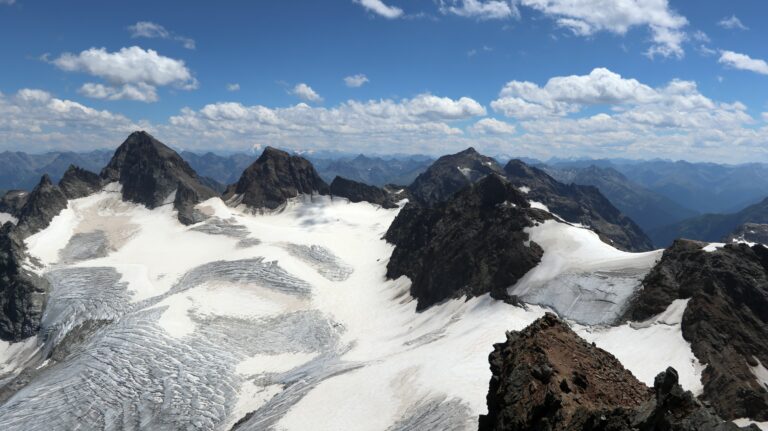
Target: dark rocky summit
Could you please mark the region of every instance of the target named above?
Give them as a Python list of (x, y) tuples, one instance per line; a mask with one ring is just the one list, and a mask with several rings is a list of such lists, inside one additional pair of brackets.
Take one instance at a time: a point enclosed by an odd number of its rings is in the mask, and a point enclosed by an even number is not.
[(734, 424), (722, 421), (715, 413), (702, 406), (694, 397), (679, 386), (677, 372), (672, 367), (657, 375), (652, 391), (638, 380), (611, 354), (583, 340), (553, 314), (548, 313), (520, 332), (507, 332), (507, 341), (496, 345), (489, 357), (492, 375), (487, 396), (488, 414), (480, 416), (479, 431), (567, 430), (638, 431), (667, 430), (692, 431), (723, 431), (741, 429)]
[(0, 200), (0, 212), (8, 213), (14, 216), (18, 216), (19, 212), (26, 202), (29, 194), (28, 192), (21, 190), (11, 190), (6, 192)]
[(118, 181), (122, 186), (123, 199), (142, 204), (151, 209), (167, 203), (166, 201), (172, 193), (177, 192), (173, 204), (178, 213), (179, 220), (186, 225), (200, 220), (203, 216), (194, 210), (194, 205), (205, 200), (218, 195), (215, 191), (204, 185), (195, 171), (174, 151), (147, 133), (142, 131), (132, 133), (117, 150), (107, 166), (101, 171), (101, 176), (104, 181), (111, 182)]
[(50, 285), (46, 280), (23, 268), (22, 264), (26, 258), (23, 238), (18, 229), (8, 222), (0, 228), (0, 340), (15, 342), (37, 334)]
[(396, 246), (387, 267), (387, 278), (397, 278), (404, 275), (411, 279), (411, 295), (418, 300), (417, 310), (422, 310), (443, 300), (465, 296), (477, 296), (490, 292), (494, 298), (508, 300), (506, 289), (539, 263), (544, 250), (530, 239), (523, 229), (549, 217), (546, 212), (530, 208), (524, 196), (504, 178), (494, 174), (486, 177), (475, 184), (469, 186), (448, 200), (430, 208), (409, 202), (400, 212), (385, 235), (385, 239)]
[(446, 200), (460, 190), (492, 173), (503, 175), (503, 171), (499, 165), (494, 159), (481, 155), (473, 147), (458, 153), (441, 157), (430, 166), (426, 171), (419, 175), (407, 189), (414, 202), (426, 206), (431, 206)]
[(354, 181), (336, 176), (330, 186), (330, 192), (332, 196), (337, 196), (347, 198), (351, 202), (368, 202), (382, 206), (384, 208), (396, 208), (397, 206), (395, 197), (390, 193), (385, 190), (378, 187)]
[(596, 187), (571, 184), (567, 185), (559, 182), (541, 170), (527, 165), (519, 160), (511, 160), (504, 168), (507, 177), (515, 186), (528, 188), (527, 197), (532, 200), (546, 205), (551, 212), (571, 223), (578, 223), (588, 227), (596, 232), (601, 238), (605, 242), (623, 250), (636, 252), (652, 250), (653, 246), (651, 241), (635, 223), (612, 205), (609, 200), (604, 197)]
[(689, 299), (682, 321), (683, 336), (691, 345), (693, 352), (700, 362), (707, 365), (702, 377), (704, 388), (703, 397), (711, 403), (722, 417), (729, 419), (747, 417), (762, 421), (768, 420), (768, 387), (758, 381), (752, 368), (768, 364), (768, 249), (761, 245), (731, 244), (712, 252), (702, 250), (704, 243), (678, 239), (664, 254), (658, 263), (643, 281), (643, 288), (629, 309), (627, 317), (636, 320), (643, 320), (662, 312), (676, 299)]
[(268, 146), (259, 158), (245, 170), (237, 183), (230, 186), (223, 197), (231, 204), (244, 204), (253, 209), (265, 209), (272, 210), (277, 209), (286, 203), (288, 199), (302, 195), (328, 195), (330, 191), (328, 186), (320, 177), (310, 162), (303, 158)]
[(68, 199), (78, 199), (92, 194), (100, 190), (103, 184), (101, 177), (97, 174), (78, 167), (71, 164), (68, 169), (64, 174), (58, 185)]
[(28, 196), (24, 205), (18, 212), (18, 222), (17, 226), (21, 236), (26, 237), (34, 234), (48, 227), (53, 218), (69, 205), (67, 198), (62, 190), (57, 186), (52, 183), (50, 177), (44, 175), (40, 182)]

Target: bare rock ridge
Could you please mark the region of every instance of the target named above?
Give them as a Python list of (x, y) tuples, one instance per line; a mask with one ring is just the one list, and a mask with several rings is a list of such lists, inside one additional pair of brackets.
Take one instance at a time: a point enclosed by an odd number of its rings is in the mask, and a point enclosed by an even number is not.
[(629, 218), (623, 214), (604, 197), (596, 187), (572, 184), (568, 185), (559, 182), (541, 170), (527, 165), (519, 160), (512, 160), (505, 166), (504, 170), (508, 179), (517, 186), (526, 188), (529, 199), (542, 203), (548, 207), (552, 212), (570, 223), (577, 223), (587, 226), (596, 232), (603, 241), (623, 250), (636, 252), (653, 250), (652, 240)]
[(15, 342), (35, 335), (38, 331), (49, 289), (48, 281), (24, 268), (23, 263), (27, 258), (24, 239), (48, 227), (53, 219), (68, 206), (68, 200), (86, 196), (98, 190), (101, 185), (101, 179), (95, 174), (71, 165), (58, 186), (53, 184), (47, 175), (43, 176), (40, 182), (30, 194), (21, 194), (9, 192), (3, 200), (10, 203), (18, 220), (18, 224), (6, 223), (0, 230), (0, 339)]
[(39, 183), (27, 197), (25, 204), (18, 212), (18, 221), (17, 228), (22, 236), (25, 237), (32, 235), (46, 228), (54, 217), (67, 207), (68, 203), (67, 197), (61, 189), (53, 183), (48, 175), (44, 175)]
[(243, 204), (253, 209), (262, 209), (275, 210), (286, 204), (287, 200), (302, 195), (326, 195), (330, 193), (329, 187), (320, 177), (310, 162), (303, 158), (268, 146), (259, 158), (245, 170), (236, 184), (230, 185), (224, 195), (225, 200), (229, 203), (234, 205)]
[(59, 183), (59, 187), (68, 199), (76, 199), (88, 196), (100, 190), (103, 185), (103, 181), (99, 175), (71, 164)]
[(347, 198), (351, 202), (360, 202), (364, 201), (379, 205), (385, 208), (396, 208), (397, 206), (395, 197), (387, 191), (378, 187), (354, 181), (336, 175), (330, 186), (330, 192), (332, 196), (337, 196)]
[(430, 206), (446, 200), (460, 190), (492, 173), (503, 175), (503, 171), (500, 165), (492, 158), (479, 154), (475, 149), (471, 147), (461, 152), (441, 157), (432, 164), (426, 171), (419, 175), (407, 189), (414, 202), (426, 206)]
[(43, 311), (50, 286), (47, 280), (25, 269), (22, 264), (26, 258), (26, 250), (21, 233), (12, 223), (7, 223), (0, 228), (0, 340), (16, 342), (34, 335), (38, 332)]
[(0, 212), (8, 213), (16, 217), (18, 216), (19, 212), (26, 202), (29, 194), (27, 191), (21, 190), (10, 190), (4, 194), (0, 200)]
[(142, 204), (151, 209), (167, 203), (172, 193), (176, 192), (173, 204), (178, 213), (179, 220), (186, 225), (202, 221), (203, 215), (193, 209), (196, 204), (219, 194), (205, 185), (195, 171), (174, 151), (147, 133), (140, 131), (131, 134), (116, 151), (113, 157), (101, 173), (101, 178), (107, 182), (119, 182), (122, 186), (123, 198), (128, 201)]
[(613, 355), (586, 342), (553, 314), (547, 313), (522, 331), (508, 332), (506, 342), (495, 345), (489, 357), (492, 375), (487, 396), (488, 414), (480, 416), (479, 431), (568, 430), (595, 431), (650, 431), (654, 430), (705, 431), (740, 430), (735, 424), (723, 421), (712, 411), (701, 405), (691, 394), (680, 387), (677, 372), (670, 367), (656, 377), (652, 390), (636, 379)]
[(704, 388), (703, 398), (710, 402), (721, 416), (728, 419), (747, 417), (761, 421), (768, 421), (768, 387), (764, 381), (760, 381), (758, 370), (768, 368), (768, 249), (761, 245), (730, 244), (711, 252), (701, 249), (707, 244), (685, 240), (677, 240), (663, 255), (661, 259), (643, 281), (643, 288), (630, 306), (627, 317), (636, 320), (644, 320), (665, 310), (672, 301), (678, 299), (689, 299), (682, 321), (682, 336), (691, 343), (692, 351), (701, 363), (707, 364), (702, 376)]
[(447, 299), (465, 296), (477, 296), (487, 293), (498, 299), (515, 300), (507, 297), (506, 289), (539, 263), (543, 250), (522, 230), (551, 216), (546, 212), (530, 208), (526, 197), (501, 176), (492, 174), (467, 187), (449, 199), (430, 207), (409, 203), (402, 209), (386, 233), (385, 239), (396, 246), (387, 267), (387, 277), (393, 279), (405, 275), (411, 279), (411, 295), (418, 300), (417, 309), (421, 310)]

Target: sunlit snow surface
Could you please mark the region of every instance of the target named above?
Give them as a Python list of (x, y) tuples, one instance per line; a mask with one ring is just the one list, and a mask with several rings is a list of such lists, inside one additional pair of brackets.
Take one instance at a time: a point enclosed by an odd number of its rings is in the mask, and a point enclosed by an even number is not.
[[(476, 430), (477, 416), (483, 412), (490, 374), (487, 358), (493, 344), (504, 340), (504, 330), (521, 330), (546, 310), (533, 305), (526, 310), (484, 296), (467, 301), (453, 300), (416, 314), (407, 279), (385, 281), (386, 264), (393, 247), (381, 239), (397, 212), (368, 204), (321, 198), (292, 203), (281, 213), (254, 216), (225, 206), (218, 198), (203, 203), (200, 209), (211, 216), (208, 221), (188, 228), (179, 224), (169, 206), (152, 211), (121, 201), (118, 187), (70, 203), (48, 229), (26, 240), (34, 259), (29, 264), (53, 283), (40, 335), (22, 344), (0, 344), (0, 385), (26, 367), (29, 381), (0, 406), (0, 429), (46, 430), (71, 429), (229, 429), (238, 422), (239, 429), (338, 430)], [(609, 247), (595, 249), (572, 244), (560, 247), (546, 239), (557, 235), (581, 242), (586, 230), (550, 221), (532, 230), (532, 236), (546, 250), (542, 266), (525, 277), (555, 297), (553, 280), (565, 280), (568, 289), (585, 284), (592, 290), (625, 292), (602, 275), (588, 276), (589, 272), (631, 270), (633, 280), (652, 264), (654, 256), (621, 254)], [(654, 336), (625, 333), (626, 343), (606, 343), (605, 348), (621, 357), (644, 343), (651, 355), (656, 347)], [(660, 372), (667, 366), (648, 361), (626, 365), (640, 375)], [(594, 312), (593, 307), (562, 307), (558, 301), (545, 304), (575, 318)], [(691, 352), (678, 330), (664, 344), (685, 356)], [(598, 309), (601, 320), (615, 311)], [(590, 259), (577, 257), (590, 250)], [(697, 380), (694, 369), (685, 375)]]

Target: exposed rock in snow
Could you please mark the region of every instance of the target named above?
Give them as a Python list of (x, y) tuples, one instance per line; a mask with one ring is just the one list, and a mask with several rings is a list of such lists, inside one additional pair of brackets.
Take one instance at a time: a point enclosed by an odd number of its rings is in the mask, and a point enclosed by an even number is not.
[(735, 424), (725, 422), (699, 403), (690, 392), (685, 391), (679, 386), (677, 372), (671, 367), (654, 378), (653, 392), (636, 378), (611, 354), (585, 342), (553, 314), (547, 314), (520, 332), (508, 332), (506, 342), (495, 345), (490, 357), (492, 376), (487, 398), (488, 414), (480, 417), (480, 430), (519, 431), (535, 429), (562, 430), (612, 430), (619, 431), (673, 429), (683, 431), (723, 431), (740, 429)]
[(54, 217), (67, 207), (68, 203), (66, 197), (60, 188), (52, 183), (48, 175), (44, 175), (40, 182), (28, 196), (24, 205), (18, 212), (18, 229), (20, 234), (26, 237), (34, 234), (46, 228)]
[(245, 170), (237, 183), (228, 187), (224, 196), (227, 201), (237, 205), (242, 204), (254, 210), (262, 209), (273, 210), (285, 205), (288, 200), (303, 195), (329, 195), (329, 187), (320, 177), (308, 160), (268, 146), (259, 158)]
[(374, 186), (361, 183), (346, 179), (336, 175), (330, 186), (330, 191), (331, 195), (347, 198), (352, 202), (368, 202), (380, 205), (384, 208), (397, 208), (396, 200), (392, 194), (383, 189)]
[(633, 221), (624, 215), (609, 202), (595, 187), (572, 184), (568, 185), (558, 182), (543, 171), (527, 165), (519, 160), (512, 160), (504, 168), (505, 173), (516, 187), (528, 189), (527, 195), (531, 200), (539, 202), (547, 207), (549, 211), (568, 222), (590, 227), (607, 243), (623, 250), (632, 251), (647, 251), (653, 249), (651, 241)]
[(738, 228), (725, 239), (725, 242), (738, 242), (759, 243), (764, 245), (768, 245), (768, 224), (750, 223), (745, 223)]
[(456, 154), (444, 156), (435, 161), (427, 170), (418, 176), (412, 184), (407, 187), (408, 191), (416, 203), (426, 206), (431, 206), (448, 199), (458, 191), (492, 173), (503, 174), (502, 169), (494, 159), (479, 154), (473, 148), (469, 148)]
[(722, 416), (730, 419), (746, 417), (762, 421), (768, 420), (768, 390), (755, 379), (749, 367), (768, 363), (768, 333), (765, 329), (768, 324), (768, 250), (761, 245), (729, 244), (710, 252), (704, 250), (705, 243), (683, 240), (678, 240), (665, 251), (661, 260), (643, 281), (643, 287), (626, 315), (634, 320), (644, 320), (663, 311), (676, 299), (690, 299), (682, 318), (682, 336), (690, 342), (696, 357), (707, 366), (703, 374), (704, 398), (711, 402)]
[(49, 283), (43, 278), (25, 268), (24, 263), (27, 258), (26, 249), (20, 233), (13, 224), (5, 224), (0, 229), (0, 340), (16, 342), (35, 335), (39, 329), (49, 287)]
[(101, 189), (103, 185), (103, 181), (99, 175), (73, 165), (72, 164), (64, 174), (59, 184), (60, 187), (68, 199), (75, 199), (85, 197), (94, 193)]
[(26, 202), (29, 195), (26, 191), (20, 190), (10, 190), (0, 200), (0, 212), (9, 214), (15, 217), (18, 217), (19, 212)]
[(411, 279), (411, 295), (418, 300), (418, 309), (422, 310), (446, 299), (482, 295), (490, 292), (494, 298), (507, 299), (506, 289), (538, 264), (542, 254), (541, 248), (530, 240), (524, 229), (533, 225), (534, 221), (550, 217), (546, 213), (530, 209), (525, 197), (504, 178), (494, 174), (488, 176), (445, 201), (429, 207), (408, 203), (390, 227), (385, 237), (395, 248), (387, 266), (387, 276), (394, 279), (404, 275)]
[(142, 204), (151, 209), (166, 204), (169, 196), (175, 196), (173, 203), (180, 221), (185, 224), (192, 224), (201, 220), (201, 214), (194, 211), (194, 205), (219, 194), (203, 185), (195, 171), (175, 152), (144, 131), (132, 133), (116, 151), (110, 162), (101, 172), (101, 177), (107, 182), (119, 182), (122, 186), (123, 198), (128, 201)]

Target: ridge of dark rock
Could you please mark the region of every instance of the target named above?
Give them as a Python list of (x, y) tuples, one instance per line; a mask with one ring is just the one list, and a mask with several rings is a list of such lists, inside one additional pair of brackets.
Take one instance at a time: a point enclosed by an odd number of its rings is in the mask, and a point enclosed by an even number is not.
[(494, 298), (514, 301), (505, 291), (527, 272), (538, 264), (543, 253), (541, 247), (529, 240), (529, 236), (523, 229), (550, 217), (546, 212), (530, 208), (526, 198), (504, 178), (494, 174), (466, 187), (449, 199), (430, 207), (409, 203), (400, 211), (385, 235), (385, 239), (396, 246), (387, 266), (387, 278), (394, 279), (404, 275), (411, 279), (411, 295), (418, 300), (417, 310), (422, 310), (441, 301), (466, 295), (470, 297), (490, 293)]
[[(327, 196), (330, 192), (329, 187), (320, 177), (310, 162), (304, 158), (272, 147), (267, 147), (259, 158), (245, 170), (236, 184), (229, 186), (224, 196), (226, 201), (238, 204), (242, 203), (251, 208), (274, 210), (285, 204), (288, 199), (295, 198), (301, 194), (308, 195), (320, 194)], [(237, 202), (232, 202), (233, 198), (237, 198)]]
[(431, 206), (446, 200), (460, 190), (492, 173), (503, 175), (503, 171), (498, 163), (492, 158), (480, 154), (471, 147), (458, 153), (441, 157), (437, 160), (424, 172), (419, 175), (407, 189), (415, 203), (427, 206)]
[(70, 165), (58, 185), (68, 199), (75, 199), (84, 197), (94, 193), (101, 189), (103, 182), (101, 178), (98, 174), (89, 171), (73, 165)]
[(631, 304), (626, 317), (635, 320), (643, 320), (662, 312), (676, 299), (689, 299), (682, 320), (682, 335), (691, 345), (692, 351), (701, 363), (707, 364), (702, 376), (704, 388), (703, 398), (710, 402), (721, 416), (728, 419), (747, 417), (761, 421), (768, 421), (768, 388), (759, 382), (752, 368), (768, 364), (768, 249), (761, 245), (730, 244), (711, 252), (703, 250), (704, 243), (686, 240), (677, 240), (664, 253), (661, 259), (643, 281), (643, 288)]
[(678, 373), (670, 367), (655, 378), (653, 392), (631, 374), (613, 355), (583, 340), (565, 323), (549, 312), (521, 331), (508, 332), (506, 342), (495, 345), (489, 357), (492, 375), (487, 396), (488, 414), (480, 416), (479, 431), (568, 430), (597, 431), (641, 431), (664, 430), (691, 431), (724, 431), (741, 429), (732, 423), (725, 422), (697, 401), (690, 392), (683, 390), (678, 383)]
[(604, 197), (596, 187), (571, 184), (567, 185), (559, 182), (540, 169), (529, 166), (519, 160), (511, 160), (504, 168), (507, 177), (516, 187), (524, 187), (528, 188), (527, 197), (532, 200), (543, 203), (556, 215), (571, 223), (577, 223), (587, 226), (596, 232), (603, 241), (623, 250), (636, 252), (653, 250), (652, 241), (632, 220), (623, 214)]
[(384, 208), (397, 208), (395, 198), (385, 190), (375, 186), (369, 185), (351, 180), (338, 176), (336, 176), (330, 185), (330, 192), (332, 196), (337, 196), (346, 198), (351, 202), (367, 202), (379, 205)]
[(183, 198), (176, 197), (173, 207), (178, 210), (179, 221), (187, 224), (202, 217), (194, 211), (194, 204), (218, 195), (215, 191), (204, 185), (197, 174), (181, 156), (146, 132), (133, 132), (116, 151), (109, 163), (101, 172), (102, 179), (109, 182), (118, 181), (122, 186), (123, 199), (144, 205), (148, 208), (152, 209), (164, 204), (170, 195), (175, 191), (182, 190)]
[(19, 210), (17, 227), (23, 237), (32, 235), (48, 227), (53, 218), (68, 206), (68, 200), (64, 193), (58, 186), (54, 185), (48, 175), (44, 175), (41, 179), (39, 183), (28, 196), (24, 206)]
[(17, 217), (21, 209), (25, 204), (28, 198), (29, 193), (23, 190), (9, 190), (0, 199), (0, 212), (8, 213)]
[(26, 269), (22, 265), (26, 258), (26, 249), (22, 236), (17, 228), (11, 224), (7, 223), (0, 228), (0, 339), (5, 341), (16, 342), (34, 335), (38, 332), (50, 285), (47, 280)]

